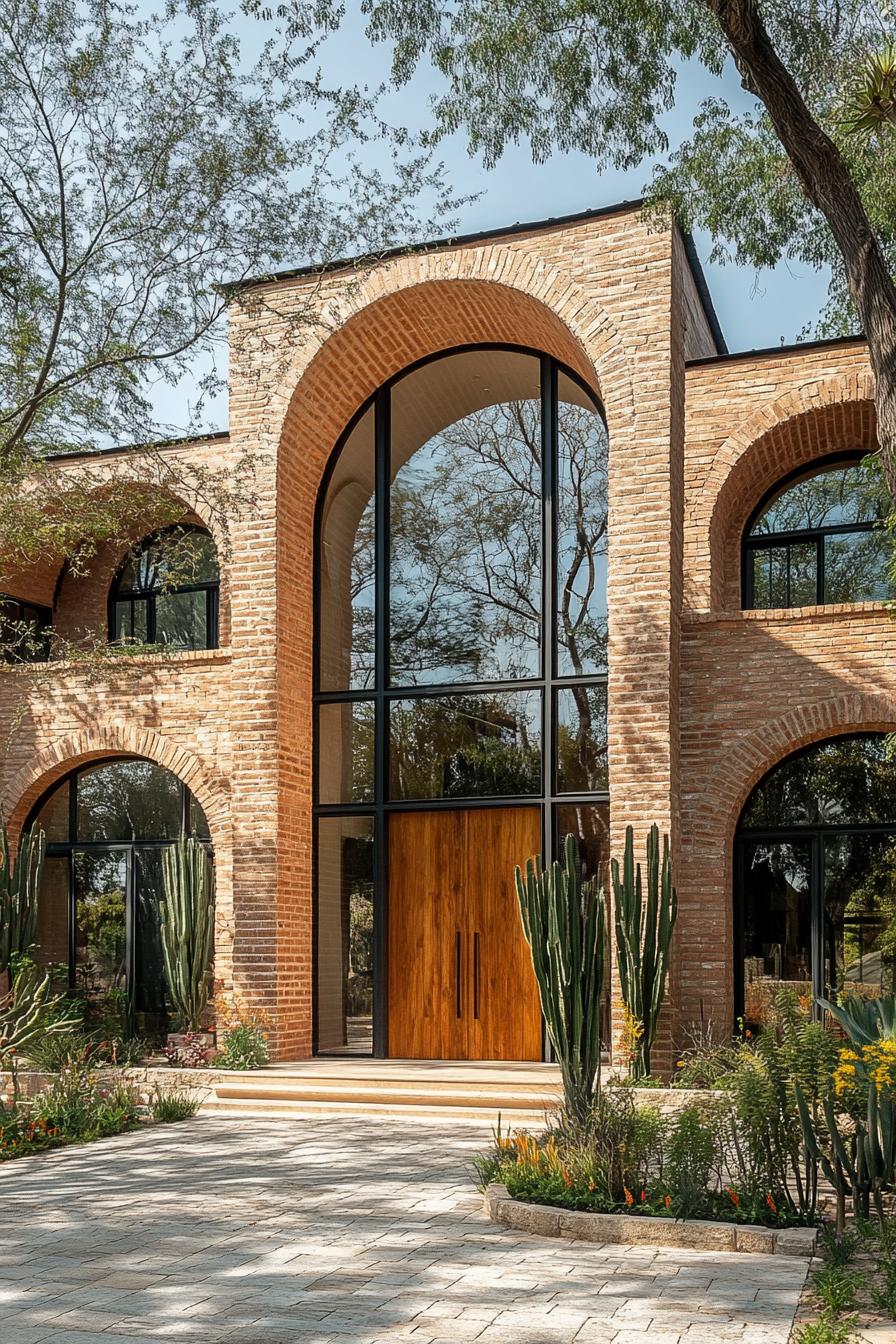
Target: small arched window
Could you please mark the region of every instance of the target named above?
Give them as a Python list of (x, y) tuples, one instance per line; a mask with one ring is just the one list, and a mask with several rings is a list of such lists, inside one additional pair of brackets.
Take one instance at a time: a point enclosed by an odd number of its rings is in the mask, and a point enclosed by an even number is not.
[(146, 539), (128, 559), (117, 575), (110, 597), (110, 638), (117, 642), (160, 644), (172, 649), (185, 650), (215, 648), (218, 642), (219, 571), (214, 543), (210, 535), (200, 528), (177, 526)]
[(777, 486), (761, 503), (745, 533), (743, 557), (743, 607), (765, 609), (888, 600), (894, 593), (888, 570), (890, 553), (883, 525), (887, 514), (887, 497), (878, 474), (858, 457), (833, 459)]

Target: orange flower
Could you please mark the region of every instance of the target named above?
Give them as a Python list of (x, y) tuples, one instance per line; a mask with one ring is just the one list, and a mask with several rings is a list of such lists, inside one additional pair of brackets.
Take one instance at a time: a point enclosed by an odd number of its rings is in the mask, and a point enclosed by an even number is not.
[(666, 1194), (664, 1198), (664, 1204), (667, 1210), (671, 1207), (672, 1200), (670, 1195)]
[(626, 1187), (624, 1187), (624, 1193), (626, 1205), (630, 1207), (634, 1204), (634, 1198), (631, 1191)]
[(647, 1197), (646, 1190), (642, 1189), (640, 1197), (642, 1203), (646, 1203)]
[(739, 1207), (740, 1203), (740, 1199), (733, 1187), (729, 1186), (726, 1190), (734, 1206)]
[(777, 1213), (777, 1207), (775, 1202), (770, 1193), (766, 1197), (766, 1203), (771, 1212), (775, 1214)]
[(572, 1187), (573, 1181), (565, 1165), (561, 1169), (561, 1173), (564, 1184), (568, 1188)]

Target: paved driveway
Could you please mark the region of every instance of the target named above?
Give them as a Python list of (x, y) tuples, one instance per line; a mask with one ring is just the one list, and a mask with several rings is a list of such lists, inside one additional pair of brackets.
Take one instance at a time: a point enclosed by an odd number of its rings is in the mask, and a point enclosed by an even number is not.
[(709, 1344), (732, 1340), (748, 1344), (786, 1342), (805, 1271), (805, 1262), (778, 1258), (598, 1246), (533, 1238), (492, 1226), (481, 1214), (464, 1168), (488, 1131), (475, 1125), (318, 1117), (305, 1120), (233, 1120), (205, 1118), (0, 1166), (0, 1341), (4, 1344), (141, 1344), (161, 1340), (200, 1344), (323, 1344), (472, 1341), (488, 1344), (639, 1344)]

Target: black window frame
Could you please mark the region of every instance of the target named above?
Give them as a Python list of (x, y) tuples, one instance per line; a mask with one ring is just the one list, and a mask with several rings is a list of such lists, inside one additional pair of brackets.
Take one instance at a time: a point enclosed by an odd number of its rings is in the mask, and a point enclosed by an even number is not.
[(764, 550), (787, 549), (787, 602), (783, 609), (800, 610), (790, 602), (791, 584), (790, 550), (795, 545), (814, 545), (816, 558), (816, 590), (814, 603), (801, 605), (818, 606), (842, 605), (825, 598), (825, 541), (827, 537), (869, 533), (885, 530), (885, 520), (848, 524), (836, 524), (828, 526), (752, 535), (751, 530), (776, 498), (797, 483), (842, 467), (857, 466), (868, 456), (867, 452), (851, 451), (829, 455), (796, 469), (779, 480), (765, 493), (747, 521), (741, 544), (741, 588), (742, 610), (774, 610), (779, 608), (757, 607), (755, 601), (754, 554)]
[(163, 646), (174, 652), (186, 652), (217, 649), (219, 644), (220, 575), (214, 580), (201, 581), (148, 590), (121, 587), (122, 575), (129, 564), (136, 564), (145, 552), (174, 534), (194, 534), (211, 537), (210, 530), (197, 524), (175, 524), (157, 531), (144, 538), (139, 545), (122, 563), (116, 573), (109, 591), (107, 616), (109, 643), (121, 642), (116, 634), (116, 607), (123, 602), (130, 605), (130, 625), (133, 632), (135, 607), (137, 603), (146, 603), (146, 644), (157, 644), (157, 601), (159, 597), (196, 592), (206, 592), (206, 644), (189, 649), (180, 649), (173, 646)]
[[(32, 829), (37, 822), (41, 812), (56, 792), (68, 787), (67, 814), (68, 839), (64, 841), (46, 839), (46, 858), (66, 858), (68, 865), (67, 918), (68, 966), (68, 991), (77, 993), (77, 896), (75, 854), (85, 852), (120, 852), (126, 854), (127, 870), (125, 899), (126, 985), (129, 1003), (133, 1005), (136, 988), (136, 972), (137, 888), (135, 879), (138, 852), (145, 850), (163, 851), (192, 833), (191, 810), (194, 803), (204, 812), (191, 790), (174, 773), (150, 758), (132, 754), (97, 758), (77, 765), (52, 784), (40, 797), (30, 810), (22, 832)], [(180, 833), (175, 839), (154, 837), (126, 841), (78, 839), (78, 801), (77, 786), (80, 776), (106, 766), (130, 761), (144, 762), (166, 771), (176, 779), (180, 790)], [(213, 854), (210, 832), (208, 836), (199, 837)]]
[[(312, 1048), (318, 1054), (318, 976), (319, 954), (318, 881), (318, 820), (356, 816), (373, 817), (373, 1058), (386, 1058), (388, 1043), (387, 963), (388, 891), (388, 816), (397, 812), (523, 806), (540, 808), (543, 863), (552, 863), (557, 847), (557, 809), (608, 804), (611, 788), (569, 792), (558, 791), (555, 752), (557, 691), (567, 687), (608, 687), (609, 669), (580, 676), (558, 676), (556, 630), (557, 572), (557, 519), (554, 504), (560, 434), (558, 403), (558, 374), (564, 374), (584, 393), (607, 429), (603, 402), (580, 375), (551, 356), (527, 346), (500, 342), (482, 342), (443, 349), (412, 363), (379, 387), (356, 411), (337, 440), (321, 480), (316, 504), (314, 530), (313, 770), (312, 927), (313, 1003)], [(422, 367), (452, 356), (480, 351), (504, 351), (528, 356), (539, 362), (542, 454), (541, 468), (542, 544), (540, 662), (537, 676), (520, 680), (410, 685), (393, 685), (389, 673), (389, 577), (391, 512), (390, 423), (392, 387)], [(541, 782), (539, 791), (529, 794), (425, 799), (392, 799), (389, 794), (389, 709), (393, 701), (421, 700), (445, 696), (498, 694), (511, 691), (540, 692)], [(374, 668), (373, 685), (355, 689), (321, 690), (321, 563), (324, 513), (330, 481), (346, 442), (372, 406), (374, 410), (374, 507), (375, 511)], [(323, 705), (363, 702), (374, 704), (374, 801), (354, 803), (319, 803), (320, 759), (319, 708)]]
[(809, 851), (810, 867), (809, 889), (811, 948), (812, 1017), (817, 1020), (822, 1015), (816, 1000), (827, 997), (828, 987), (825, 982), (825, 897), (824, 842), (831, 837), (855, 835), (896, 836), (896, 822), (818, 822), (752, 827), (744, 825), (744, 817), (756, 792), (783, 766), (828, 744), (885, 737), (882, 732), (845, 732), (820, 739), (786, 755), (773, 765), (752, 788), (741, 810), (734, 836), (733, 856), (734, 954), (734, 987), (735, 1025), (743, 1015), (745, 1004), (744, 960), (745, 946), (745, 882), (744, 863), (746, 846), (755, 843), (805, 843)]
[[(36, 633), (42, 637), (39, 644), (33, 650), (16, 652), (11, 649), (4, 650), (4, 661), (10, 664), (38, 663), (48, 661), (50, 650), (50, 634), (53, 613), (50, 606), (33, 602), (5, 592), (0, 592), (0, 622), (7, 621), (18, 623), (33, 620)], [(18, 615), (9, 615), (6, 609), (9, 605), (14, 605), (19, 611)]]

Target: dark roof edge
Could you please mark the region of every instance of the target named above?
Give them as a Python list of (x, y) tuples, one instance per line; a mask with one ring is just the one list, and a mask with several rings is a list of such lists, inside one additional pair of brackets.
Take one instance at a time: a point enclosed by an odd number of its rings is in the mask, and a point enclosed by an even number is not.
[(163, 449), (226, 439), (230, 437), (228, 429), (201, 434), (191, 435), (150, 443), (129, 444), (94, 450), (63, 451), (45, 454), (40, 460), (49, 461), (92, 460), (96, 458), (104, 458), (121, 453), (129, 453), (148, 448), (156, 448)]
[(773, 346), (729, 352), (689, 359), (685, 363), (688, 368), (709, 365), (724, 361), (744, 360), (785, 354), (789, 354), (818, 349), (865, 342), (866, 338), (862, 332), (850, 335), (795, 342)]
[(589, 220), (642, 209), (644, 204), (643, 197), (632, 200), (540, 220), (520, 222), (510, 225), (464, 234), (459, 234), (391, 248), (378, 253), (360, 254), (327, 262), (291, 268), (243, 280), (223, 281), (218, 287), (225, 292), (293, 279), (325, 274), (366, 264), (375, 264), (402, 256), (455, 247), (585, 222)]
[(687, 261), (693, 277), (702, 308), (717, 350), (717, 355), (706, 357), (712, 359), (729, 356), (730, 352), (718, 317), (691, 231), (680, 229), (684, 245)]

